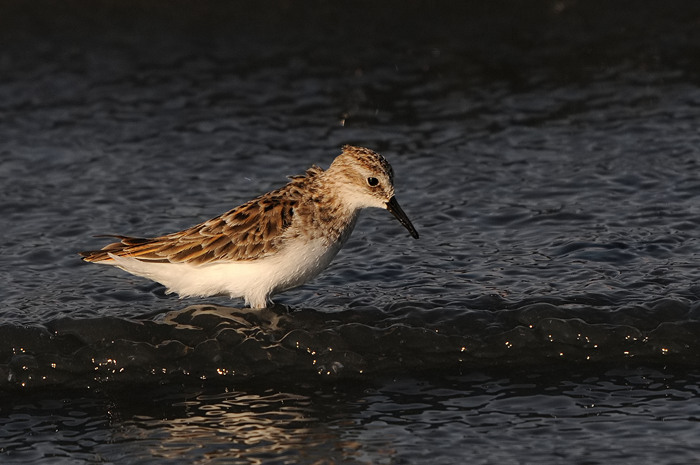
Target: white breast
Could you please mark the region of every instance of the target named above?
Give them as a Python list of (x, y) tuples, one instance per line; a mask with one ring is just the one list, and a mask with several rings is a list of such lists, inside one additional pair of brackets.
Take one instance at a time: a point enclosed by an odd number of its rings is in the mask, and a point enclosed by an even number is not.
[(349, 236), (354, 226), (354, 220), (336, 243), (328, 244), (322, 237), (308, 241), (300, 238), (289, 241), (283, 249), (273, 255), (258, 260), (219, 262), (200, 265), (193, 265), (185, 263), (155, 263), (128, 257), (122, 257), (110, 254), (114, 262), (102, 262), (114, 265), (128, 272), (154, 280), (166, 286), (168, 293), (177, 293), (181, 297), (204, 297), (224, 294), (232, 298), (243, 297), (248, 305), (255, 308), (263, 308), (268, 304), (269, 296), (303, 284), (317, 275), (328, 266)]

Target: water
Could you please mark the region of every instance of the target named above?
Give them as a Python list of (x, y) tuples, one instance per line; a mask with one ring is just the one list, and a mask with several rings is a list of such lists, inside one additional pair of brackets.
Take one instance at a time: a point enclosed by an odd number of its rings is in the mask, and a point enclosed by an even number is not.
[(647, 369), (623, 373), (615, 369), (605, 372), (558, 376), (490, 374), (476, 373), (460, 377), (443, 377), (431, 380), (410, 378), (359, 385), (267, 386), (239, 386), (232, 391), (175, 387), (161, 388), (157, 399), (135, 397), (131, 393), (92, 392), (78, 398), (74, 392), (24, 398), (17, 405), (2, 405), (7, 413), (2, 421), (5, 460), (28, 463), (211, 463), (331, 463), (340, 462), (378, 464), (401, 463), (458, 463), (466, 458), (471, 463), (580, 463), (627, 462), (661, 456), (663, 463), (693, 463), (697, 460), (698, 374), (670, 375)]
[[(213, 2), (198, 4), (4, 2), (0, 19), (0, 214), (4, 239), (0, 245), (0, 455), (5, 463), (602, 463), (619, 462), (690, 463), (699, 460), (697, 396), (700, 329), (698, 272), (700, 209), (697, 35), (698, 6), (688, 1), (666, 10), (650, 2), (610, 4), (543, 1), (430, 6), (414, 3), (367, 5), (273, 3), (264, 7)], [(383, 153), (395, 167), (398, 199), (422, 236), (415, 242), (386, 211), (366, 211), (347, 245), (328, 270), (308, 285), (277, 296), (275, 307), (262, 311), (240, 310), (238, 301), (166, 297), (161, 286), (112, 269), (82, 263), (76, 253), (106, 244), (96, 234), (154, 235), (190, 226), (276, 187), (314, 163), (327, 166), (345, 143), (365, 145)]]

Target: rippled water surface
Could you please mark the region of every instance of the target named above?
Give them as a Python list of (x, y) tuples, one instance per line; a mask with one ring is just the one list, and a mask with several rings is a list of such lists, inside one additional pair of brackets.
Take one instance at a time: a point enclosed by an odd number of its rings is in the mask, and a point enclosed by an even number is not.
[[(700, 207), (700, 84), (698, 4), (680, 1), (671, 9), (649, 2), (508, 2), (339, 4), (274, 2), (264, 5), (216, 2), (76, 2), (0, 2), (0, 218), (0, 457), (4, 463), (582, 463), (693, 463), (700, 459), (697, 395), (700, 357), (699, 247)], [(221, 298), (177, 300), (160, 286), (114, 269), (82, 263), (76, 253), (106, 244), (97, 234), (157, 235), (191, 226), (278, 186), (315, 163), (326, 167), (346, 143), (368, 146), (384, 154), (395, 168), (398, 199), (422, 236), (415, 242), (386, 211), (364, 211), (353, 236), (328, 270), (309, 284), (276, 297), (276, 305), (263, 311), (240, 309), (241, 302)]]
[(0, 421), (5, 460), (15, 463), (331, 463), (342, 462), (376, 464), (415, 463), (574, 463), (645, 462), (651, 457), (659, 457), (661, 463), (694, 463), (697, 459), (698, 375), (661, 373), (653, 370), (611, 371), (548, 376), (521, 373), (517, 375), (473, 373), (467, 376), (395, 380), (349, 385), (293, 386), (237, 386), (235, 390), (196, 389), (173, 386), (161, 388), (157, 398), (97, 390), (87, 394), (53, 392), (51, 396), (38, 395), (0, 404), (6, 414)]

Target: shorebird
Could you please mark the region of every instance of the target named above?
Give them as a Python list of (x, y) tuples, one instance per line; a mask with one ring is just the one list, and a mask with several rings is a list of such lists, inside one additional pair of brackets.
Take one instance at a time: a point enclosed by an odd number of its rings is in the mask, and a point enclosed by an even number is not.
[(344, 146), (342, 152), (326, 170), (314, 165), (303, 175), (293, 176), (287, 185), (258, 197), (219, 216), (179, 232), (152, 238), (141, 238), (116, 235), (117, 240), (100, 250), (79, 253), (85, 261), (116, 266), (130, 273), (156, 281), (167, 287), (167, 293), (177, 293), (181, 297), (224, 295), (234, 298), (242, 297), (252, 308), (263, 308), (272, 303), (271, 296), (307, 282), (327, 267), (349, 237), (363, 208), (374, 207), (388, 209), (416, 240), (419, 235), (394, 196), (393, 170), (384, 157), (367, 148)]

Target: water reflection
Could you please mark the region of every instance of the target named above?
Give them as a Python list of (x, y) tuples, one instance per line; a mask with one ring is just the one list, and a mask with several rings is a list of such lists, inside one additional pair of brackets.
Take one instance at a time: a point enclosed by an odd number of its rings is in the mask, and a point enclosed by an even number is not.
[[(564, 373), (539, 374), (495, 372), (443, 378), (386, 380), (381, 383), (308, 388), (297, 383), (297, 388), (280, 391), (266, 387), (252, 387), (236, 392), (203, 391), (180, 399), (175, 395), (140, 406), (120, 401), (120, 414), (123, 419), (115, 424), (114, 443), (130, 445), (123, 453), (143, 456), (143, 449), (156, 460), (180, 464), (184, 456), (196, 463), (268, 463), (272, 461), (295, 463), (414, 463), (419, 457), (429, 463), (431, 455), (438, 452), (447, 463), (460, 463), (467, 457), (490, 464), (489, 457), (500, 457), (506, 460), (523, 453), (544, 460), (554, 452), (577, 457), (578, 449), (599, 460), (612, 450), (631, 458), (639, 447), (644, 451), (648, 429), (669, 430), (685, 425), (677, 434), (692, 442), (692, 428), (699, 411), (692, 401), (698, 391), (694, 386), (697, 376), (646, 369), (612, 370), (604, 374)], [(557, 441), (541, 443), (543, 437), (564, 439), (574, 450), (565, 453)], [(678, 440), (671, 435), (658, 440), (669, 446)], [(679, 449), (674, 457), (681, 461), (688, 453)], [(671, 418), (675, 426), (664, 427), (660, 422)]]
[(235, 328), (259, 328), (266, 331), (275, 331), (281, 329), (280, 322), (289, 315), (290, 309), (282, 305), (276, 305), (262, 309), (257, 309), (207, 304), (202, 305), (191, 305), (179, 310), (172, 311), (162, 315), (159, 319), (166, 324), (173, 325), (180, 328), (191, 327), (207, 329), (211, 329), (223, 324)]
[(644, 369), (583, 372), (579, 367), (567, 372), (540, 374), (508, 370), (449, 377), (387, 379), (370, 383), (337, 383), (322, 385), (281, 378), (278, 383), (195, 389), (176, 385), (154, 386), (137, 394), (131, 389), (62, 393), (54, 392), (54, 400), (38, 395), (0, 398), (0, 462), (49, 464), (64, 460), (73, 463), (151, 463), (155, 464), (210, 463), (289, 463), (306, 464), (345, 463), (387, 464), (396, 463), (434, 463), (435, 456), (442, 463), (515, 463), (526, 454), (531, 460), (546, 462), (554, 454), (578, 462), (585, 456), (589, 463), (604, 463), (607, 456), (664, 458), (654, 463), (693, 463), (693, 446), (697, 444), (698, 373)]
[(273, 459), (288, 463), (333, 463), (333, 456), (342, 457), (342, 451), (356, 449), (351, 441), (342, 441), (337, 428), (328, 427), (318, 420), (324, 414), (308, 395), (271, 391), (263, 392), (241, 392), (203, 393), (186, 400), (163, 406), (164, 412), (156, 416), (126, 409), (121, 411), (119, 415), (130, 418), (121, 423), (113, 439), (115, 443), (130, 445), (124, 453), (128, 456), (144, 457), (144, 448), (153, 459), (180, 463), (184, 454), (197, 462), (256, 463), (268, 463)]

